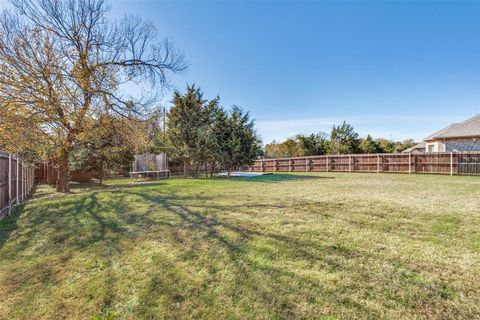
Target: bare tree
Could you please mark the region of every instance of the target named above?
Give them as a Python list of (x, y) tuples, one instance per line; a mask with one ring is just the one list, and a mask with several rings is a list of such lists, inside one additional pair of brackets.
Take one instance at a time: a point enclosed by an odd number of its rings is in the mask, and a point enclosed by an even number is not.
[[(11, 0), (13, 11), (4, 11), (0, 18), (0, 116), (22, 115), (26, 119), (34, 119), (48, 136), (55, 141), (52, 156), (58, 161), (60, 174), (57, 190), (69, 192), (69, 156), (81, 133), (85, 128), (86, 120), (98, 117), (104, 112), (112, 112), (124, 116), (142, 117), (148, 113), (161, 92), (169, 83), (169, 75), (185, 70), (183, 54), (177, 51), (170, 40), (158, 41), (154, 26), (130, 15), (118, 21), (109, 18), (109, 5), (103, 0)], [(124, 93), (126, 86), (139, 85), (149, 83), (151, 90), (145, 94), (131, 96)]]

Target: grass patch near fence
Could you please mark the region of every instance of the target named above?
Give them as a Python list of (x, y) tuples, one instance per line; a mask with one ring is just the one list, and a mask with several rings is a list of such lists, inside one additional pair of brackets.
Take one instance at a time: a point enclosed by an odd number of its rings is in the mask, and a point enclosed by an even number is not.
[(260, 177), (205, 180), (179, 179), (146, 182), (123, 179), (107, 181), (107, 186), (77, 185), (69, 195), (58, 194), (48, 187), (40, 187), (35, 197), (16, 213), (0, 222), (0, 319), (312, 319), (379, 318), (470, 319), (480, 316), (480, 178), (421, 175), (313, 174), (278, 174)]

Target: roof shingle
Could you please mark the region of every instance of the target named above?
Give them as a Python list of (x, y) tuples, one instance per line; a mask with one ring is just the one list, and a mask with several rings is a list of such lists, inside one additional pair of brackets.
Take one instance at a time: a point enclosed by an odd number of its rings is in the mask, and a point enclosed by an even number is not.
[(438, 131), (424, 139), (426, 141), (438, 139), (452, 138), (471, 137), (476, 137), (476, 136), (480, 137), (480, 115), (478, 115), (460, 123), (453, 124), (443, 129)]

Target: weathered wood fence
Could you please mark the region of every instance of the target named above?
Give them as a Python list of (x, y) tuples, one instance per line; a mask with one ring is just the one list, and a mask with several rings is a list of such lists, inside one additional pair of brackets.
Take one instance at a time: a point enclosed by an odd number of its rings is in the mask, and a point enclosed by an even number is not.
[(382, 173), (424, 173), (457, 175), (458, 174), (475, 174), (480, 175), (480, 153), (440, 153), (406, 154), (363, 154), (341, 155), (329, 155), (285, 158), (277, 159), (260, 159), (255, 161), (254, 165), (250, 167), (250, 171), (263, 172), (359, 172)]
[(11, 154), (0, 151), (0, 219), (11, 213), (13, 208), (25, 201), (32, 190), (34, 186), (34, 167), (26, 163), (21, 159)]
[[(58, 166), (57, 166), (51, 162), (43, 161), (45, 162), (39, 162), (35, 164), (35, 184), (44, 184), (55, 185), (57, 182), (59, 177)], [(92, 171), (70, 170), (69, 175), (69, 180), (73, 182), (85, 183), (91, 181), (91, 180), (95, 173)]]

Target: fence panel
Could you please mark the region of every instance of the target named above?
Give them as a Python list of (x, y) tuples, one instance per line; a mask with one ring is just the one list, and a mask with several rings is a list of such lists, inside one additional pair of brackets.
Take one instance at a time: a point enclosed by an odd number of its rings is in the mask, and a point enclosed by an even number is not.
[(250, 167), (250, 171), (265, 172), (359, 172), (382, 173), (422, 173), (445, 174), (455, 175), (458, 174), (475, 174), (480, 175), (480, 153), (444, 153), (406, 154), (402, 153), (400, 154), (363, 154), (341, 155), (328, 155), (288, 158), (276, 159), (259, 159)]
[(9, 198), (8, 179), (8, 172), (9, 158), (8, 154), (0, 152), (0, 218), (4, 216), (8, 209)]
[(480, 175), (480, 154), (460, 154), (462, 155), (458, 155), (458, 164), (456, 168), (457, 169), (459, 174), (461, 174)]
[(27, 164), (21, 159), (11, 154), (0, 151), (0, 219), (11, 213), (13, 208), (25, 201), (32, 190), (34, 186), (34, 171), (33, 166)]

